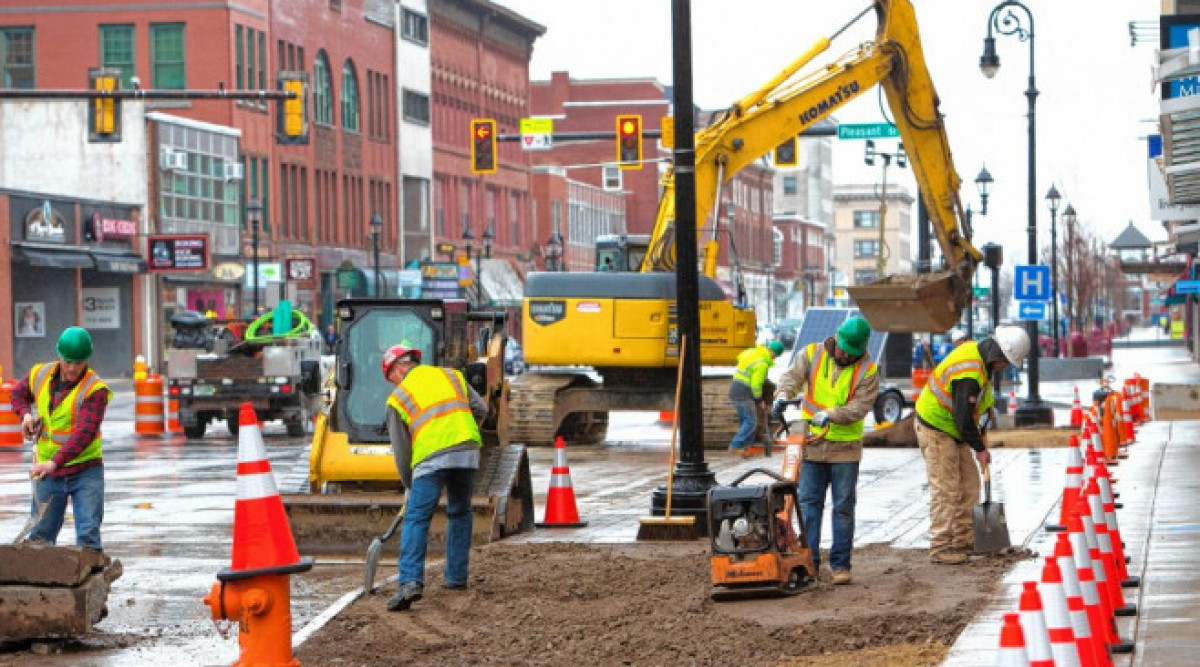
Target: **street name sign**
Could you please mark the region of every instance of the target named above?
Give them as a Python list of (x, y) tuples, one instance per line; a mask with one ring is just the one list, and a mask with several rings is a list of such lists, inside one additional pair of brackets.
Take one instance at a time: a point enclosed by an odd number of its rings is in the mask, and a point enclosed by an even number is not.
[(1175, 284), (1175, 294), (1196, 294), (1200, 293), (1200, 280), (1178, 280)]
[(523, 150), (527, 151), (548, 150), (552, 149), (553, 118), (521, 118), (520, 123), (521, 145)]
[(838, 126), (838, 138), (846, 140), (891, 138), (900, 136), (898, 130), (892, 123), (870, 123), (868, 124), (842, 124)]

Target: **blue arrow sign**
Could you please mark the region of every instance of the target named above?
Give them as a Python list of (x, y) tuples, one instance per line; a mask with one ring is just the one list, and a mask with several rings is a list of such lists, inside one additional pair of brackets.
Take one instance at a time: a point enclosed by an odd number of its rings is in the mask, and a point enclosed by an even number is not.
[(1032, 320), (1043, 320), (1046, 316), (1046, 303), (1039, 301), (1024, 301), (1019, 303), (1018, 310), (1019, 319), (1027, 321)]
[(1044, 301), (1051, 299), (1051, 283), (1049, 267), (1044, 265), (1016, 265), (1015, 273), (1014, 297), (1020, 301)]

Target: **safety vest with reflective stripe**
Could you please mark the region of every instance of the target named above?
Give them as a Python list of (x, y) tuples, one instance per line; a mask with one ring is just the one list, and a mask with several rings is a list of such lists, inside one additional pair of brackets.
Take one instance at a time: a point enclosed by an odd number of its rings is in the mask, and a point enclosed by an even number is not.
[(481, 444), (480, 432), (471, 412), (469, 394), (463, 376), (457, 370), (426, 366), (416, 366), (410, 371), (387, 399), (387, 404), (396, 410), (409, 429), (412, 442), (412, 467), (416, 467), (421, 461), (439, 451), (469, 441)]
[(733, 381), (742, 383), (749, 387), (753, 396), (756, 400), (761, 398), (763, 384), (767, 376), (767, 371), (773, 366), (774, 356), (766, 346), (758, 346), (741, 351), (737, 358), (737, 368), (733, 377)]
[(982, 393), (976, 406), (976, 419), (982, 416), (994, 403), (993, 391), (987, 376), (985, 364), (978, 350), (978, 344), (972, 340), (959, 345), (937, 366), (919, 397), (915, 408), (917, 413), (926, 423), (958, 440), (962, 437), (955, 423), (952, 383), (961, 379), (973, 379), (981, 386)]
[[(44, 428), (37, 444), (38, 462), (49, 461), (69, 440), (79, 411), (84, 401), (96, 391), (107, 388), (106, 384), (89, 368), (81, 379), (54, 409), (50, 411), (51, 393), (51, 377), (59, 362), (34, 365), (29, 374), (29, 385), (35, 398), (39, 414), (44, 420)], [(65, 463), (62, 468), (102, 457), (102, 435), (98, 430), (95, 437), (77, 457)]]
[[(812, 343), (803, 350), (809, 360), (810, 376), (801, 409), (801, 419), (809, 422), (816, 413), (845, 405), (851, 400), (860, 381), (877, 373), (877, 365), (866, 358), (860, 359), (852, 369), (843, 369), (837, 380), (832, 379), (836, 362), (826, 349), (824, 343)], [(837, 424), (830, 422), (824, 440), (843, 442), (861, 440), (864, 432), (864, 419), (848, 424)], [(817, 434), (817, 429), (810, 427), (810, 433)]]

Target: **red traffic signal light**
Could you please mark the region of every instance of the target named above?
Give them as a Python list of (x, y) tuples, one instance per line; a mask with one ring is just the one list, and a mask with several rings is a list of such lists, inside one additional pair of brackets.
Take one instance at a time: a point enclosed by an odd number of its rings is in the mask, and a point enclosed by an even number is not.
[(497, 125), (495, 119), (476, 119), (471, 121), (471, 171), (476, 174), (493, 173), (497, 171)]
[(638, 115), (619, 115), (616, 119), (617, 149), (617, 160), (620, 169), (641, 169), (643, 152), (642, 141), (642, 117)]

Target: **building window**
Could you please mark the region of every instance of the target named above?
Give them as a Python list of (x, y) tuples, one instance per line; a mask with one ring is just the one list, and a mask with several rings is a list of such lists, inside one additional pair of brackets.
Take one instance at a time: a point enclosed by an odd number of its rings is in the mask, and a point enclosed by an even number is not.
[(406, 39), (422, 45), (428, 45), (428, 19), (426, 16), (406, 8), (402, 9), (402, 37)]
[[(245, 64), (243, 36), (244, 28), (240, 25), (235, 25), (235, 74), (236, 88), (242, 91), (245, 87), (244, 69)], [(238, 104), (242, 103), (239, 99)]]
[[(237, 179), (244, 171), (236, 169), (238, 162), (238, 139), (233, 136), (208, 133), (194, 128), (162, 122), (159, 126), (160, 145), (159, 172), (160, 218), (173, 224), (199, 222), (233, 226), (239, 223), (242, 182)], [(187, 156), (181, 160), (176, 155)]]
[(255, 31), (247, 27), (246, 32), (246, 41), (245, 84), (246, 88), (253, 88), (256, 80), (256, 52)]
[(874, 269), (858, 269), (854, 271), (854, 285), (861, 285), (876, 281), (877, 271)]
[(786, 195), (793, 195), (797, 193), (797, 178), (794, 176), (785, 176), (783, 179), (783, 193)]
[(778, 228), (772, 228), (773, 250), (773, 257), (772, 262), (774, 266), (780, 266), (783, 262), (783, 253), (784, 233)]
[(853, 226), (856, 228), (877, 228), (879, 220), (879, 210), (857, 210), (853, 212)]
[(519, 212), (520, 212), (521, 192), (513, 192), (510, 199), (509, 214), (511, 225), (511, 232), (510, 243), (515, 247), (520, 247), (521, 241), (520, 217)]
[(121, 89), (132, 89), (132, 78), (135, 73), (134, 46), (134, 27), (130, 25), (100, 25), (101, 67), (121, 70)]
[(857, 259), (877, 257), (879, 253), (879, 249), (878, 240), (856, 240), (853, 245), (854, 253), (854, 258)]
[(152, 87), (162, 89), (186, 89), (186, 63), (185, 28), (183, 24), (151, 24), (150, 29)]
[(313, 123), (329, 126), (333, 125), (333, 113), (332, 88), (328, 63), (324, 50), (318, 52), (314, 65), (312, 96), (313, 118)]
[(342, 97), (341, 101), (342, 121), (343, 130), (354, 132), (360, 132), (359, 113), (359, 97), (356, 73), (352, 61), (347, 60), (344, 65), (342, 75)]
[(404, 119), (411, 122), (427, 125), (430, 123), (430, 103), (429, 96), (421, 93), (405, 89), (403, 92), (403, 111)]
[(622, 178), (621, 171), (616, 165), (605, 165), (603, 168), (603, 175), (604, 189), (611, 191), (618, 191), (622, 189)]
[(30, 89), (35, 88), (34, 41), (34, 28), (0, 28), (0, 82), (4, 87), (11, 88)]

